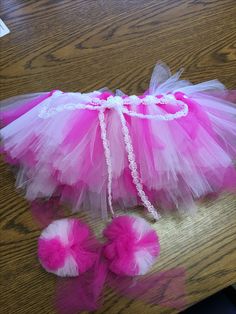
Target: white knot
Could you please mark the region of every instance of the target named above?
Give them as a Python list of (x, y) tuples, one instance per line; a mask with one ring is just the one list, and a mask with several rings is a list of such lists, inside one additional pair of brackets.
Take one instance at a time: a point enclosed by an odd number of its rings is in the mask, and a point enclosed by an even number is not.
[(154, 105), (158, 103), (158, 99), (154, 96), (150, 95), (147, 95), (144, 100), (145, 100), (145, 104), (150, 105)]
[(174, 95), (172, 94), (164, 94), (160, 100), (159, 103), (162, 104), (166, 104), (175, 105), (176, 103), (176, 99)]
[(109, 96), (106, 101), (105, 100), (102, 106), (106, 108), (114, 108), (120, 110), (122, 109), (124, 103), (122, 98), (119, 96)]
[(133, 95), (129, 97), (130, 103), (131, 105), (135, 105), (135, 106), (139, 105), (141, 101), (140, 98), (135, 95)]

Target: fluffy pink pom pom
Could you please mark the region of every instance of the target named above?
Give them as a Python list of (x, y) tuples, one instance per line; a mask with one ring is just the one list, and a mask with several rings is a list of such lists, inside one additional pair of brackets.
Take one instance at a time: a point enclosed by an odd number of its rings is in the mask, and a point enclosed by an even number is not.
[(55, 273), (59, 276), (68, 276), (72, 277), (77, 276), (92, 267), (97, 257), (96, 250), (98, 246), (96, 241), (92, 235), (88, 226), (76, 219), (63, 219), (59, 220), (56, 220), (43, 230), (38, 242), (38, 257), (43, 267), (49, 272)]
[(118, 275), (124, 275), (133, 276), (146, 274), (155, 262), (160, 252), (160, 247), (158, 237), (156, 233), (145, 220), (139, 217), (125, 215), (127, 216), (120, 216), (112, 220), (112, 221), (104, 231), (104, 235), (108, 240), (104, 248), (104, 255), (109, 261), (109, 269)]

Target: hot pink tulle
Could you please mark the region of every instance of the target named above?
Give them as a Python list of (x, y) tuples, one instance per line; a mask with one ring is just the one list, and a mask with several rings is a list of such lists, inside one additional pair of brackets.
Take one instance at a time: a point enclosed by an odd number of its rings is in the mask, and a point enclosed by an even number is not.
[[(223, 191), (236, 191), (236, 172), (234, 166), (236, 154), (236, 121), (235, 92), (226, 91), (221, 83), (215, 80), (194, 85), (186, 81), (179, 80), (179, 72), (171, 77), (166, 66), (158, 64), (155, 69), (148, 91), (137, 99), (152, 96), (156, 98), (157, 104), (141, 103), (135, 106), (135, 99), (127, 95), (119, 96), (124, 103), (123, 109), (144, 115), (161, 115), (177, 113), (180, 109), (176, 101), (180, 101), (188, 107), (188, 114), (170, 121), (140, 118), (124, 113), (124, 117), (131, 137), (137, 168), (144, 191), (150, 201), (165, 210), (177, 208), (188, 210), (194, 206), (194, 200)], [(96, 91), (89, 94), (54, 92), (29, 96), (8, 100), (2, 110), (2, 123), (6, 126), (0, 131), (3, 142), (3, 150), (8, 157), (8, 161), (19, 165), (19, 173), (17, 179), (17, 185), (26, 189), (26, 197), (30, 199), (58, 197), (60, 202), (69, 203), (74, 211), (81, 209), (90, 210), (104, 217), (108, 216), (108, 172), (98, 115), (98, 111), (87, 109), (76, 109), (76, 106), (83, 104), (94, 106), (92, 99), (106, 100), (113, 97), (113, 93)], [(142, 203), (131, 173), (118, 108), (119, 107), (106, 107), (104, 113), (112, 165), (112, 201), (115, 208), (126, 208)], [(163, 97), (170, 99), (164, 104), (158, 103)], [(41, 117), (45, 106), (48, 118)]]
[(59, 205), (59, 200), (57, 199), (53, 199), (53, 198), (45, 202), (42, 200), (37, 200), (32, 202), (30, 208), (32, 216), (39, 226), (44, 228), (46, 227), (55, 220), (66, 217), (65, 216), (65, 214), (63, 210)]
[(97, 251), (99, 248), (99, 244), (92, 234), (88, 226), (77, 219), (60, 219), (53, 222), (46, 228), (43, 231), (38, 242), (38, 257), (43, 267), (49, 272), (51, 272), (63, 277), (67, 276), (72, 277), (77, 276), (89, 270), (95, 263), (98, 257)]
[[(56, 292), (56, 307), (59, 313), (74, 314), (83, 311), (94, 311), (101, 307), (104, 288), (108, 286), (120, 295), (124, 296), (131, 299), (139, 299), (151, 305), (159, 305), (172, 308), (181, 309), (185, 306), (185, 270), (182, 268), (178, 268), (160, 272), (149, 275), (145, 275), (156, 260), (160, 251), (160, 246), (156, 233), (144, 219), (134, 216), (122, 216), (114, 218), (104, 231), (105, 243), (98, 243), (85, 224), (75, 219), (63, 219), (52, 222), (42, 233), (39, 239), (39, 244), (38, 249), (40, 261), (45, 269), (60, 276), (78, 276), (75, 278), (59, 279)], [(81, 271), (81, 265), (77, 267), (79, 270), (76, 274), (73, 269), (73, 264), (71, 259), (68, 264), (67, 258), (76, 256), (87, 266), (85, 271)], [(96, 254), (93, 246), (84, 245), (88, 240), (88, 233), (96, 246)], [(83, 246), (86, 246), (86, 260), (83, 260), (84, 252)], [(73, 229), (73, 238), (68, 238), (68, 233), (70, 235)]]
[(98, 265), (89, 271), (76, 278), (59, 279), (56, 291), (55, 303), (57, 311), (61, 314), (75, 314), (84, 311), (94, 311), (99, 309), (102, 305), (104, 287), (110, 287), (119, 295), (123, 296), (127, 299), (136, 300), (140, 300), (152, 306), (157, 305), (164, 307), (173, 308), (181, 311), (186, 305), (186, 292), (185, 285), (186, 273), (184, 268), (177, 268), (159, 272), (150, 275), (140, 276), (137, 278), (126, 276), (118, 276), (108, 271), (108, 269), (104, 263), (98, 263)]
[(118, 275), (125, 275), (132, 276), (144, 274), (148, 272), (151, 266), (155, 263), (160, 251), (160, 247), (158, 237), (156, 233), (144, 219), (133, 216), (119, 216), (113, 220), (105, 229), (103, 233), (107, 240), (103, 253), (105, 257), (109, 260), (109, 269), (114, 273)]

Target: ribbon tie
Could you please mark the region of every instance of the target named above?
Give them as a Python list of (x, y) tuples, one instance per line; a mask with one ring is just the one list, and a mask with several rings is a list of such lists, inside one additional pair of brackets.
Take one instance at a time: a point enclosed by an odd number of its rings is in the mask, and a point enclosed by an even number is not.
[[(161, 217), (149, 200), (143, 188), (142, 182), (138, 172), (138, 168), (131, 138), (124, 115), (126, 115), (142, 119), (168, 121), (181, 118), (188, 114), (188, 106), (182, 100), (177, 100), (173, 94), (162, 95), (158, 98), (152, 95), (147, 95), (143, 98), (134, 95), (126, 97), (114, 96), (110, 96), (105, 100), (92, 96), (85, 95), (78, 93), (83, 98), (84, 96), (84, 103), (69, 103), (55, 107), (50, 107), (48, 103), (39, 111), (39, 117), (45, 119), (49, 118), (60, 112), (67, 110), (94, 110), (98, 111), (98, 115), (101, 132), (101, 137), (103, 145), (108, 177), (107, 185), (108, 197), (108, 203), (110, 211), (113, 217), (115, 216), (112, 199), (112, 163), (110, 145), (107, 135), (107, 127), (105, 119), (105, 110), (110, 109), (114, 110), (118, 113), (122, 128), (123, 136), (133, 183), (142, 202), (154, 219), (157, 220)], [(172, 114), (143, 114), (128, 109), (125, 105), (137, 106), (141, 104), (149, 106), (166, 104), (179, 106), (180, 110)], [(61, 92), (57, 92), (53, 95), (61, 95)]]

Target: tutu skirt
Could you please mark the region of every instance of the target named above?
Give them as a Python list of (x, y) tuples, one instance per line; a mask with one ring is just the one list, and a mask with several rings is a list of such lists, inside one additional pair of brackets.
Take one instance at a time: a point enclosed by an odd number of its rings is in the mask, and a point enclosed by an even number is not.
[(49, 199), (58, 196), (61, 202), (69, 203), (74, 211), (84, 209), (99, 213), (103, 217), (107, 217), (109, 209), (126, 208), (143, 203), (152, 213), (152, 204), (163, 209), (191, 209), (194, 205), (194, 200), (209, 194), (215, 194), (223, 190), (236, 191), (236, 172), (234, 166), (236, 154), (236, 108), (234, 104), (236, 94), (226, 90), (222, 84), (215, 80), (194, 85), (179, 79), (180, 73), (171, 76), (168, 68), (160, 63), (154, 70), (149, 89), (141, 96), (128, 96), (119, 91), (115, 95), (108, 91), (97, 91), (82, 94), (58, 91), (26, 95), (8, 99), (2, 102), (1, 122), (3, 126), (1, 130), (2, 150), (6, 155), (9, 163), (19, 166), (17, 185), (26, 189), (26, 196), (30, 201), (39, 198)]

